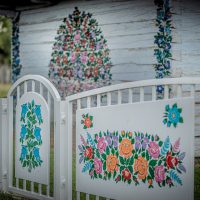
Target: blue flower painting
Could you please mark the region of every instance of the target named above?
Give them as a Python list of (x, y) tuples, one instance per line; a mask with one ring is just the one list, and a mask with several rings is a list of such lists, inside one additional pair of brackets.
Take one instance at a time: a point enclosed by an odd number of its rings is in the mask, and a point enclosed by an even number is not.
[(37, 127), (35, 127), (34, 134), (34, 135), (36, 139), (36, 140), (40, 141), (41, 139), (41, 128)]
[(24, 120), (26, 113), (27, 115), (28, 107), (26, 102), (25, 104), (21, 105), (21, 110), (22, 108), (21, 115), (21, 120), (23, 120), (24, 122), (25, 118)]
[(22, 145), (21, 154), (21, 155), (20, 159), (23, 160), (25, 159), (28, 152), (27, 150), (27, 146)]
[(23, 124), (21, 125), (21, 129), (20, 136), (23, 141), (27, 133), (27, 129), (25, 125)]
[(176, 103), (171, 106), (173, 107), (171, 107), (168, 105), (166, 105), (165, 110), (164, 116), (163, 123), (167, 125), (167, 127), (170, 127), (172, 125), (176, 128), (178, 124), (179, 123), (183, 123), (183, 117), (181, 116), (182, 110), (180, 107), (179, 109)]
[(28, 172), (30, 172), (37, 167), (41, 166), (43, 162), (40, 155), (40, 147), (42, 144), (42, 131), (41, 127), (40, 127), (43, 122), (41, 110), (41, 105), (36, 105), (34, 100), (31, 101), (26, 103), (21, 106), (21, 120), (20, 118), (21, 126), (20, 136), (21, 150), (21, 155), (19, 159), (21, 163), (23, 168), (28, 168)]
[(34, 146), (33, 153), (33, 154), (36, 160), (39, 161), (40, 161), (40, 157), (39, 148), (35, 147)]
[(39, 124), (41, 124), (43, 122), (41, 114), (41, 105), (36, 105), (34, 111), (38, 120), (39, 120)]

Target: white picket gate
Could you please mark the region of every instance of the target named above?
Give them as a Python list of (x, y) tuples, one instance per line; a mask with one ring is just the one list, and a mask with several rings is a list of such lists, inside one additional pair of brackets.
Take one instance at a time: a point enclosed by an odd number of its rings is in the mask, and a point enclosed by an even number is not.
[[(0, 186), (5, 191), (11, 192), (38, 199), (54, 199), (58, 200), (71, 199), (90, 199), (91, 195), (96, 195), (92, 198), (98, 199), (102, 196), (108, 199), (117, 199), (117, 197), (112, 195), (112, 190), (109, 194), (106, 189), (99, 192), (96, 188), (93, 188), (98, 180), (90, 180), (91, 188), (90, 192), (82, 190), (82, 185), (80, 185), (84, 176), (87, 177), (87, 173), (82, 176), (78, 178), (80, 165), (78, 162), (79, 155), (78, 144), (79, 140), (78, 138), (82, 132), (87, 135), (87, 128), (80, 133), (80, 114), (86, 112), (91, 112), (95, 114), (95, 110), (108, 112), (109, 108), (113, 112), (119, 108), (129, 107), (134, 110), (136, 106), (146, 105), (143, 103), (156, 103), (160, 104), (169, 100), (181, 102), (190, 97), (195, 98), (195, 102), (199, 101), (199, 94), (200, 78), (185, 78), (153, 80), (148, 80), (119, 84), (105, 87), (69, 96), (65, 100), (61, 100), (56, 88), (46, 79), (40, 76), (34, 75), (27, 75), (18, 80), (10, 89), (7, 100), (7, 120), (6, 122), (5, 100), (1, 100), (0, 105), (1, 116), (0, 139), (1, 144), (0, 169)], [(45, 151), (41, 145), (41, 152), (45, 153), (43, 157), (47, 164), (43, 164), (48, 167), (47, 171), (48, 177), (42, 178), (45, 173), (38, 172), (32, 180), (30, 175), (30, 171), (23, 174), (16, 169), (21, 162), (26, 170), (26, 164), (15, 157), (20, 155), (23, 156), (21, 152), (17, 152), (18, 150), (16, 139), (18, 140), (16, 133), (24, 137), (16, 122), (21, 121), (19, 110), (21, 108), (16, 104), (24, 105), (24, 102), (29, 102), (35, 96), (35, 102), (41, 102), (41, 106), (47, 104), (48, 107), (45, 112), (50, 113), (42, 120), (48, 122), (47, 127), (49, 127), (49, 134), (45, 135), (41, 130), (42, 139), (49, 141), (42, 144), (49, 146)], [(158, 85), (164, 86), (164, 93), (163, 97), (158, 99), (156, 91)], [(194, 156), (188, 158), (191, 162), (191, 168), (189, 174), (193, 176)], [(108, 125), (109, 120), (101, 114), (97, 115), (100, 122), (106, 120)], [(191, 187), (189, 193), (191, 199), (193, 192), (193, 184), (191, 181)], [(109, 181), (100, 180), (102, 185), (108, 186)], [(188, 137), (194, 137), (192, 132)], [(26, 145), (28, 144), (22, 142), (21, 146)], [(194, 151), (194, 144), (190, 149)], [(36, 140), (38, 138), (34, 131)], [(196, 109), (199, 104), (195, 104)], [(22, 177), (27, 175), (27, 179)], [(88, 178), (84, 183), (88, 183)], [(45, 180), (49, 183), (44, 184)], [(196, 127), (196, 132), (198, 131), (198, 127)], [(22, 119), (22, 127), (24, 122)], [(38, 174), (41, 179), (39, 181)], [(76, 183), (80, 180), (80, 183)]]
[[(60, 137), (62, 126), (61, 121), (62, 107), (62, 103), (59, 94), (53, 84), (45, 78), (35, 75), (27, 75), (16, 81), (14, 85), (10, 89), (8, 95), (7, 101), (8, 105), (8, 114), (7, 120), (2, 121), (8, 127), (2, 130), (4, 137), (4, 159), (6, 159), (8, 163), (3, 166), (4, 177), (7, 173), (7, 191), (20, 194), (29, 197), (40, 199), (60, 199), (61, 191), (62, 190), (61, 183), (64, 179), (62, 180), (61, 166), (62, 152), (60, 147), (61, 137)], [(29, 173), (20, 174), (16, 177), (17, 168), (16, 162), (20, 160), (15, 159), (17, 153), (20, 154), (19, 149), (17, 149), (17, 134), (21, 133), (16, 129), (20, 120), (19, 119), (21, 106), (17, 109), (18, 104), (23, 98), (22, 102), (31, 100), (37, 101), (41, 101), (46, 107), (46, 112), (49, 112), (44, 114), (43, 119), (44, 123), (47, 121), (45, 132), (42, 135), (43, 142), (48, 141), (46, 144), (45, 154), (43, 155), (43, 159), (48, 163), (43, 170), (43, 173), (47, 172), (45, 179), (46, 184), (44, 184), (44, 181), (40, 181), (42, 174), (39, 173), (39, 171), (34, 175), (37, 181), (31, 181), (31, 177), (28, 177)], [(39, 164), (32, 163), (35, 167)], [(27, 142), (23, 144), (27, 146)], [(20, 179), (23, 175), (24, 179)]]

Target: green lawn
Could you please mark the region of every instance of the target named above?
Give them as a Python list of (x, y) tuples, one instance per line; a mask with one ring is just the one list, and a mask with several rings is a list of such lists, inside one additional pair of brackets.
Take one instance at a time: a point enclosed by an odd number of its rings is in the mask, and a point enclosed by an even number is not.
[(11, 84), (0, 84), (0, 98), (5, 98), (7, 95), (8, 91), (11, 86)]

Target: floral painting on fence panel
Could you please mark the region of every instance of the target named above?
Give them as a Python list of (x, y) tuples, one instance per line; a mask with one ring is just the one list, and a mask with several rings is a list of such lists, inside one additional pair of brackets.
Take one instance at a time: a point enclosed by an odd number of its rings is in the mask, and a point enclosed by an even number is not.
[[(116, 106), (116, 105), (100, 108), (81, 109), (77, 111), (77, 156), (76, 160), (77, 170), (77, 191), (83, 191), (87, 190), (85, 184), (94, 192), (91, 194), (104, 195), (104, 193), (112, 199), (122, 199), (118, 191), (124, 190), (124, 199), (130, 199), (131, 195), (136, 195), (137, 199), (145, 199), (139, 191), (142, 189), (145, 195), (145, 192), (155, 191), (162, 194), (162, 191), (169, 192), (169, 197), (176, 199), (190, 199), (185, 192), (189, 187), (192, 192), (192, 169), (191, 164), (193, 159), (192, 155), (193, 151), (188, 145), (193, 143), (193, 136), (191, 139), (191, 134), (193, 134), (194, 120), (192, 116), (194, 112), (193, 98), (185, 98), (187, 99), (166, 100), (155, 102), (145, 102), (136, 105), (132, 104)], [(154, 199), (152, 193), (149, 193), (149, 199)], [(109, 191), (112, 190), (112, 195)]]
[(23, 179), (47, 185), (49, 181), (49, 167), (50, 145), (50, 123), (49, 110), (48, 105), (45, 99), (39, 94), (35, 92), (28, 92), (19, 97), (17, 101), (16, 110), (16, 120), (15, 125), (16, 129), (15, 134), (15, 146), (14, 144), (15, 152), (15, 177), (19, 179)]

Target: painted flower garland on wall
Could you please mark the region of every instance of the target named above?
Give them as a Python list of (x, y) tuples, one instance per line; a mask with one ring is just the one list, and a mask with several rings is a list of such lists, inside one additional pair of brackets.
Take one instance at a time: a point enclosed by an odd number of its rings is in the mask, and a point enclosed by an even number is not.
[(97, 133), (92, 136), (89, 132), (85, 139), (81, 134), (81, 145), (78, 146), (80, 158), (79, 163), (83, 163), (82, 173), (88, 173), (91, 179), (114, 180), (116, 183), (121, 182), (138, 185), (142, 183), (148, 184), (148, 188), (153, 188), (156, 183), (159, 187), (163, 187), (167, 186), (170, 187), (183, 184), (180, 176), (182, 172), (186, 173), (186, 169), (183, 164), (185, 153), (180, 151), (180, 138), (173, 144), (170, 143), (170, 138), (168, 137), (163, 141), (156, 135), (144, 134), (140, 132), (130, 132), (130, 131), (118, 133), (118, 131), (111, 132), (107, 131), (108, 132), (101, 132)]
[(50, 63), (49, 76), (51, 81), (56, 85), (59, 90), (61, 95), (64, 96), (110, 84), (111, 78), (110, 67), (111, 69), (111, 64), (107, 42), (104, 37), (101, 30), (98, 25), (96, 19), (92, 18), (92, 14), (79, 11), (77, 7), (75, 7), (74, 13), (67, 18), (65, 18), (63, 23), (57, 31), (58, 35), (54, 44), (53, 49), (52, 58)]
[(18, 16), (17, 18), (14, 22), (13, 20), (12, 37), (12, 81), (14, 82), (19, 78), (17, 77), (21, 74), (20, 73), (22, 67), (20, 63), (20, 49), (19, 32), (19, 24), (18, 20), (19, 22)]
[[(154, 51), (154, 56), (155, 54), (157, 60), (157, 64), (155, 64), (156, 78), (161, 79), (159, 78), (169, 77), (171, 73), (171, 63), (172, 55), (171, 50), (172, 36), (171, 31), (172, 33), (172, 25), (171, 21), (172, 15), (170, 4), (170, 0), (155, 0), (155, 5), (158, 7), (157, 10), (156, 26), (157, 26), (159, 30), (155, 36), (153, 37), (155, 38), (154, 42), (157, 46), (157, 47)], [(163, 94), (165, 88), (161, 85), (157, 87), (157, 93), (159, 94)]]
[(34, 169), (42, 164), (43, 162), (40, 156), (40, 146), (42, 145), (42, 141), (41, 130), (40, 126), (43, 122), (41, 111), (41, 105), (36, 105), (34, 101), (26, 103), (21, 106), (21, 120), (20, 118), (21, 124), (20, 140), (21, 146), (21, 152), (20, 161), (22, 165), (22, 167), (24, 167), (28, 168), (28, 172), (31, 172), (33, 168)]

